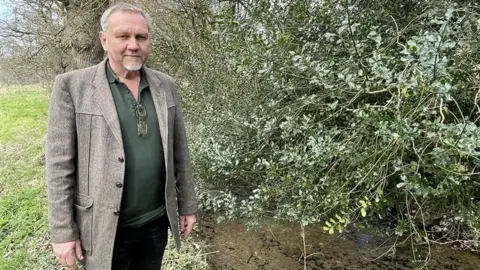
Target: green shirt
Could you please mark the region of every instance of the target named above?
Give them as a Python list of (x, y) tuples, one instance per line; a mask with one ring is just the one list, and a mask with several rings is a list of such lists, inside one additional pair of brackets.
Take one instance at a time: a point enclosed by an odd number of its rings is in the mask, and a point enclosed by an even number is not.
[(138, 101), (145, 108), (147, 116), (146, 119), (148, 131), (146, 136), (138, 136), (136, 109), (137, 102), (126, 85), (120, 81), (107, 61), (107, 77), (116, 107), (121, 129), (125, 155), (125, 177), (123, 185), (123, 191), (119, 221), (119, 226), (137, 227), (145, 224), (165, 214), (165, 163), (161, 137), (157, 116), (152, 96), (143, 69), (141, 72), (141, 76), (138, 93), (139, 98)]

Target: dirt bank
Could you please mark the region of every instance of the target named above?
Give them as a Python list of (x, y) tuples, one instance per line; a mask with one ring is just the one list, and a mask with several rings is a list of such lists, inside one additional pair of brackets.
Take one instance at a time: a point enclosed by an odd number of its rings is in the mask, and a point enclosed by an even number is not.
[[(234, 222), (230, 221), (218, 224), (213, 219), (205, 217), (200, 222), (198, 235), (209, 244), (208, 251), (215, 253), (209, 257), (209, 262), (213, 269), (230, 270), (267, 269), (287, 269), (291, 270), (302, 269), (360, 269), (364, 270), (377, 269), (413, 269), (415, 265), (424, 265), (420, 262), (414, 263), (410, 243), (406, 243), (392, 250), (390, 245), (383, 244), (372, 236), (364, 233), (348, 233), (341, 236), (332, 236), (323, 232), (321, 226), (310, 226), (305, 228), (305, 243), (302, 238), (299, 224), (266, 225), (259, 231), (247, 231), (241, 221)], [(433, 246), (431, 250), (432, 258), (425, 269), (480, 269), (480, 255), (468, 252), (456, 250), (449, 247), (441, 246)], [(415, 251), (417, 258), (424, 259), (429, 249), (421, 247)], [(304, 261), (304, 250), (307, 255)], [(379, 258), (381, 254), (386, 254)]]

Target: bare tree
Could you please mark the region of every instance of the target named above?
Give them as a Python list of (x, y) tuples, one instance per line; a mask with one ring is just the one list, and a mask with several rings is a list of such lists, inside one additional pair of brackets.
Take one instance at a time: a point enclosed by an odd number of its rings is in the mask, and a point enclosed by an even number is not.
[(18, 76), (26, 78), (36, 78), (48, 84), (56, 74), (88, 66), (98, 62), (103, 58), (103, 50), (97, 36), (100, 29), (99, 21), (102, 13), (109, 5), (111, 1), (107, 0), (13, 0), (11, 4), (12, 8), (9, 18), (0, 19), (0, 25), (4, 30), (0, 35), (3, 40), (9, 40), (7, 53), (2, 54), (3, 62), (0, 67), (4, 71), (16, 72)]
[[(49, 85), (56, 74), (96, 64), (103, 59), (104, 53), (98, 38), (101, 14), (112, 4), (121, 1), (115, 0), (13, 0), (9, 3), (12, 7), (10, 17), (0, 20), (0, 26), (3, 30), (0, 34), (4, 47), (1, 57), (0, 70), (24, 81), (30, 81), (34, 79)], [(166, 57), (175, 57), (171, 50), (174, 47), (179, 48), (172, 43), (187, 45), (182, 53), (188, 53), (204, 46), (205, 40), (199, 40), (198, 37), (210, 39), (206, 36), (202, 36), (201, 32), (209, 28), (212, 12), (220, 9), (234, 10), (241, 2), (235, 1), (190, 0), (131, 0), (127, 1), (141, 6), (151, 14), (154, 20), (153, 39), (155, 45), (150, 63), (157, 66)], [(169, 68), (173, 68), (175, 73), (182, 68), (183, 59), (170, 61)]]

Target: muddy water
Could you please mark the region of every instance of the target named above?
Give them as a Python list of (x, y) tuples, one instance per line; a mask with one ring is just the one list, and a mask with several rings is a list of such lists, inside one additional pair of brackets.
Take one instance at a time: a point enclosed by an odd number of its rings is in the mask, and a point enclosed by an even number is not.
[[(376, 269), (420, 269), (423, 264), (418, 262), (414, 264), (410, 243), (406, 243), (396, 248), (392, 249), (390, 244), (382, 243), (370, 235), (361, 233), (347, 233), (341, 236), (332, 236), (323, 232), (321, 226), (311, 226), (305, 228), (305, 242), (301, 235), (301, 230), (299, 224), (265, 225), (260, 231), (247, 231), (243, 223), (230, 221), (218, 224), (211, 219), (206, 217), (201, 219), (198, 235), (205, 240), (208, 245), (209, 252), (213, 252), (208, 259), (213, 269), (229, 270), (268, 269), (286, 269), (290, 270), (303, 269), (361, 269), (365, 270)], [(424, 269), (465, 269), (480, 270), (480, 255), (469, 252), (456, 250), (445, 246), (435, 246), (430, 248), (432, 257)], [(418, 248), (415, 253), (418, 259), (425, 258), (428, 248)], [(305, 259), (303, 253), (307, 254)]]

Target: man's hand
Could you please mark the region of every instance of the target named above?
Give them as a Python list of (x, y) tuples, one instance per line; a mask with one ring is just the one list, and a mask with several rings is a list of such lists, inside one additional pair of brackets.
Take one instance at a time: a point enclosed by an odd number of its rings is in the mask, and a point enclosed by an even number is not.
[(192, 215), (180, 215), (179, 221), (180, 231), (180, 232), (182, 239), (186, 239), (191, 233), (193, 231), (194, 225), (196, 221), (196, 215), (194, 214), (190, 214)]
[(54, 253), (57, 259), (63, 266), (67, 266), (74, 270), (78, 270), (76, 262), (78, 260), (83, 260), (83, 258), (80, 239), (79, 240), (69, 242), (53, 244)]

